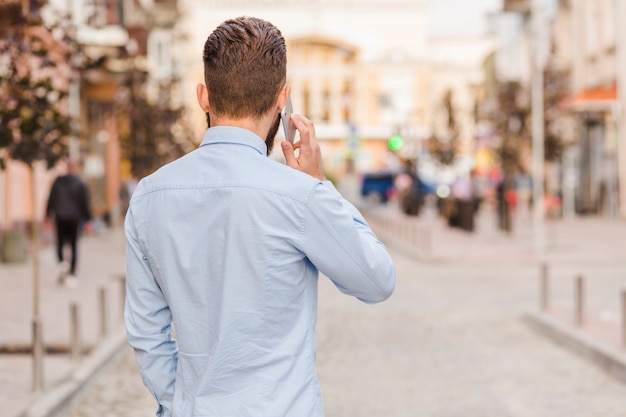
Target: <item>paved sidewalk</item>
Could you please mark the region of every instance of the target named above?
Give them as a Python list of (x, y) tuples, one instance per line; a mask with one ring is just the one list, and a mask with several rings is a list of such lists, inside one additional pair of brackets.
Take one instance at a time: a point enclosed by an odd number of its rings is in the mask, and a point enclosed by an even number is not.
[[(395, 294), (383, 304), (368, 305), (341, 294), (330, 281), (321, 277), (319, 285), (319, 312), (317, 324), (317, 368), (327, 417), (416, 417), (466, 416), (471, 417), (624, 417), (626, 413), (626, 385), (592, 364), (545, 339), (520, 319), (528, 309), (536, 306), (536, 266), (505, 257), (497, 263), (476, 262), (476, 253), (453, 257), (443, 252), (433, 261), (403, 255), (394, 239), (387, 239), (387, 244), (396, 263), (398, 278)], [(134, 417), (153, 415), (156, 405), (141, 380), (132, 354), (129, 349), (126, 359), (100, 379), (81, 404), (65, 417), (125, 416)], [(466, 236), (442, 227), (436, 238), (442, 249), (457, 247)], [(475, 244), (481, 246), (481, 232), (477, 231)], [(492, 252), (491, 257), (496, 258), (500, 252)], [(512, 249), (503, 245), (504, 252)]]
[[(6, 353), (12, 351), (24, 352), (31, 343), (31, 325), (33, 317), (33, 268), (30, 258), (26, 263), (0, 264), (0, 280), (4, 289), (0, 294), (0, 388), (0, 416), (22, 416), (25, 409), (38, 401), (50, 402), (49, 394), (56, 390), (69, 380), (75, 379), (83, 373), (86, 365), (93, 373), (100, 365), (89, 364), (94, 355), (103, 355), (97, 351), (98, 347), (108, 344), (109, 353), (125, 342), (122, 333), (122, 309), (125, 242), (122, 229), (104, 230), (97, 235), (83, 237), (79, 242), (79, 260), (77, 270), (78, 288), (70, 289), (57, 283), (56, 261), (51, 244), (40, 251), (40, 306), (44, 343), (51, 352), (44, 356), (44, 395), (35, 395), (32, 391), (32, 356), (27, 353)], [(79, 361), (72, 361), (68, 352), (70, 336), (70, 306), (75, 302), (79, 311), (79, 327), (84, 355)], [(104, 304), (106, 312), (104, 322), (100, 313)], [(52, 409), (57, 405), (49, 403), (46, 407)], [(57, 395), (57, 403), (65, 400)]]
[[(57, 285), (55, 274), (56, 263), (50, 246), (43, 250), (41, 257), (41, 305), (46, 345), (63, 350), (69, 342), (70, 303), (78, 302), (81, 313), (81, 331), (84, 345), (93, 350), (81, 362), (73, 363), (67, 353), (50, 354), (45, 357), (45, 394), (38, 396), (32, 394), (32, 361), (30, 355), (0, 354), (0, 415), (12, 417), (50, 417), (63, 402), (74, 401), (80, 396), (81, 387), (90, 383), (103, 366), (115, 363), (114, 357), (126, 349), (122, 326), (122, 289), (120, 278), (124, 272), (124, 238), (121, 228), (83, 239), (80, 244), (79, 289), (71, 290)], [(587, 325), (580, 331), (597, 338), (602, 327), (602, 342), (615, 345), (619, 329), (618, 294), (626, 279), (626, 260), (622, 242), (626, 241), (626, 223), (589, 217), (547, 222), (547, 251), (543, 259), (549, 266), (551, 315), (565, 322), (571, 315), (573, 300), (573, 278), (584, 274), (588, 280)], [(497, 267), (502, 270), (519, 271), (536, 265), (536, 275), (529, 274), (526, 279), (537, 282), (537, 307), (539, 303), (540, 262), (534, 254), (532, 229), (529, 215), (521, 213), (517, 216), (513, 233), (507, 234), (497, 230), (493, 211), (487, 207), (476, 219), (476, 230), (472, 233), (450, 228), (430, 209), (418, 217), (403, 216), (395, 206), (363, 208), (368, 220), (381, 239), (394, 248), (419, 259), (426, 264), (445, 264), (462, 266), (469, 263)], [(29, 345), (32, 314), (32, 265), (28, 262), (24, 264), (0, 264), (0, 276), (6, 290), (0, 293), (0, 345), (20, 347)], [(109, 337), (100, 337), (99, 295), (102, 288), (106, 289)]]
[[(533, 225), (530, 212), (520, 212), (514, 216), (512, 231), (507, 233), (498, 229), (495, 208), (487, 205), (481, 209), (475, 220), (475, 231), (469, 232), (447, 226), (442, 218), (438, 217), (433, 207), (428, 207), (418, 216), (408, 216), (401, 214), (397, 206), (381, 206), (361, 207), (376, 232), (391, 241), (401, 249), (426, 261), (433, 262), (458, 261), (498, 264), (524, 264), (535, 263), (540, 266), (541, 259), (535, 253)], [(626, 267), (626, 251), (620, 242), (626, 241), (626, 221), (605, 219), (598, 217), (573, 217), (572, 218), (545, 221), (545, 252), (542, 259), (552, 268), (579, 268), (583, 273), (585, 269), (613, 267)]]
[[(375, 207), (365, 210), (374, 230), (382, 239), (405, 253), (417, 257), (424, 262), (433, 264), (454, 263), (470, 265), (479, 264), (496, 268), (504, 266), (511, 268), (511, 273), (520, 268), (535, 267), (536, 273), (526, 278), (536, 283), (536, 303), (525, 316), (527, 322), (547, 336), (586, 357), (626, 382), (626, 350), (623, 345), (621, 293), (626, 287), (626, 221), (605, 219), (598, 217), (581, 217), (545, 221), (545, 251), (540, 257), (536, 254), (530, 213), (517, 213), (511, 234), (498, 230), (494, 208), (486, 206), (477, 217), (474, 233), (450, 227), (430, 208), (418, 217), (393, 216), (389, 213), (398, 212), (397, 207)], [(583, 304), (583, 325), (575, 325), (575, 284), (578, 276), (584, 279)], [(548, 289), (548, 309), (540, 309), (540, 291), (543, 264), (547, 265)]]

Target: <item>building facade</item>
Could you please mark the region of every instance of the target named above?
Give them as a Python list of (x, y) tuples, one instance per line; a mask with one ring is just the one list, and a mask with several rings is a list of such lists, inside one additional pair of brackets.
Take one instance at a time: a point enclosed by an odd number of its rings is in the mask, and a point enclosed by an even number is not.
[[(350, 171), (362, 172), (399, 169), (399, 160), (416, 157), (423, 143), (433, 132), (440, 96), (449, 88), (455, 90), (455, 105), (461, 120), (462, 137), (471, 142), (475, 131), (473, 115), (473, 85), (480, 82), (481, 55), (487, 53), (489, 41), (484, 39), (458, 40), (434, 40), (429, 37), (427, 21), (429, 2), (425, 0), (371, 0), (263, 1), (237, 1), (215, 0), (209, 4), (194, 0), (181, 1), (183, 27), (188, 28), (184, 55), (185, 71), (183, 86), (189, 108), (197, 107), (193, 93), (196, 83), (203, 82), (201, 59), (202, 47), (211, 30), (224, 20), (242, 15), (256, 16), (272, 22), (280, 29), (288, 44), (288, 82), (291, 86), (294, 111), (304, 114), (316, 123), (316, 132), (322, 148), (325, 168), (332, 177), (340, 177)], [(400, 134), (404, 140), (403, 150), (391, 152), (386, 141), (394, 134)], [(205, 126), (203, 116), (198, 109), (193, 115), (200, 136)]]
[[(451, 89), (463, 150), (470, 154), (476, 131), (474, 115), (476, 85), (481, 83), (480, 65), (490, 41), (485, 39), (431, 39), (428, 32), (428, 0), (214, 0), (207, 2), (196, 0), (110, 0), (96, 2), (50, 0), (50, 6), (70, 15), (87, 65), (75, 74), (67, 74), (73, 81), (71, 108), (82, 133), (70, 143), (70, 155), (83, 163), (83, 175), (89, 184), (95, 215), (112, 224), (119, 223), (119, 184), (131, 176), (131, 167), (121, 146), (122, 139), (133, 133), (126, 111), (134, 77), (139, 77), (148, 97), (157, 102), (162, 101), (166, 89), (173, 106), (182, 105), (189, 110), (187, 119), (193, 126), (198, 142), (206, 126), (206, 119), (196, 104), (195, 85), (203, 81), (202, 48), (210, 30), (226, 19), (242, 15), (252, 15), (267, 19), (279, 27), (288, 43), (288, 82), (292, 87), (293, 109), (315, 121), (329, 177), (339, 178), (346, 173), (400, 169), (401, 160), (418, 157), (425, 142), (438, 128), (441, 97)], [(28, 171), (11, 162), (8, 169), (0, 173), (0, 229), (7, 230), (29, 218), (30, 207), (38, 211), (36, 218), (41, 218), (49, 186), (56, 173), (42, 168), (36, 173), (39, 182), (37, 202), (29, 198)], [(397, 133), (404, 138), (404, 148), (391, 152), (386, 141)], [(171, 134), (184, 130), (182, 126), (173, 126)]]
[[(158, 100), (160, 85), (167, 83), (170, 88), (176, 74), (175, 34), (173, 27), (178, 18), (176, 0), (128, 0), (95, 2), (51, 0), (42, 10), (51, 20), (63, 15), (69, 17), (80, 52), (73, 57), (77, 70), (63, 75), (71, 84), (69, 109), (79, 135), (69, 141), (69, 157), (80, 162), (82, 166), (82, 175), (88, 184), (94, 215), (105, 224), (114, 225), (120, 223), (119, 202), (120, 183), (130, 176), (130, 165), (120, 146), (120, 135), (128, 125), (124, 109), (128, 107), (131, 92), (129, 86), (137, 73), (142, 80), (142, 87), (151, 91), (147, 94)], [(36, 164), (34, 171), (36, 191), (32, 192), (32, 175), (27, 166), (15, 161), (6, 160), (6, 170), (0, 170), (0, 230), (22, 229), (32, 219), (43, 219), (46, 200), (50, 185), (58, 172), (54, 169), (47, 172), (43, 164)], [(11, 3), (21, 2), (3, 1), (2, 8)]]
[[(622, 29), (621, 19), (626, 11), (620, 0), (506, 0), (500, 20), (511, 23), (499, 38), (504, 46), (498, 54), (498, 72), (500, 77), (519, 80), (529, 90), (531, 79), (531, 67), (534, 59), (541, 59), (565, 70), (568, 75), (568, 95), (560, 104), (562, 135), (566, 147), (557, 168), (548, 172), (558, 179), (558, 187), (554, 187), (562, 196), (564, 213), (569, 214), (596, 214), (614, 218), (626, 216), (626, 147), (623, 111), (625, 98), (624, 65), (623, 59), (626, 46), (626, 31)], [(533, 13), (542, 13), (545, 37), (539, 41), (531, 24)]]

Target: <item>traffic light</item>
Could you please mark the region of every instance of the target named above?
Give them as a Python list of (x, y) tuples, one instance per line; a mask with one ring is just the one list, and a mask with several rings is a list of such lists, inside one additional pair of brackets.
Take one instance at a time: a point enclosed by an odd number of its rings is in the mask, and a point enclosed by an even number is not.
[(402, 136), (398, 134), (393, 134), (388, 140), (388, 146), (390, 150), (396, 151), (400, 150), (403, 146), (404, 144), (404, 140)]

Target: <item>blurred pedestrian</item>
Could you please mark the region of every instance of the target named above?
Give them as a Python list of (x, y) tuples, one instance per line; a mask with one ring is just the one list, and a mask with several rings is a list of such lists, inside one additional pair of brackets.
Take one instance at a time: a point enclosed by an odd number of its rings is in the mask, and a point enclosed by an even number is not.
[(120, 197), (120, 206), (123, 219), (124, 218), (128, 209), (132, 196), (138, 184), (138, 180), (136, 176), (132, 175), (128, 180), (124, 181), (120, 187), (119, 195)]
[[(49, 222), (53, 222), (56, 236), (56, 249), (59, 266), (59, 283), (74, 289), (78, 284), (76, 273), (78, 254), (78, 241), (82, 227), (91, 220), (91, 214), (88, 189), (78, 174), (78, 163), (71, 160), (66, 165), (67, 172), (57, 177), (52, 185), (47, 204), (46, 217)], [(69, 264), (65, 259), (64, 250), (66, 245), (70, 245), (71, 253)]]
[(279, 30), (267, 21), (244, 17), (223, 22), (207, 39), (204, 48), (205, 83), (197, 86), (198, 101), (211, 123), (199, 148), (142, 179), (132, 197), (124, 226), (127, 237), (127, 293), (125, 319), (130, 345), (134, 348), (143, 379), (158, 403), (157, 416), (267, 416), (320, 417), (324, 415), (319, 384), (315, 371), (315, 330), (319, 271), (332, 280), (339, 290), (370, 304), (388, 299), (395, 286), (395, 267), (383, 244), (379, 242), (361, 214), (325, 178), (313, 122), (295, 113), (290, 118), (299, 132), (300, 140), (294, 144), (284, 141), (281, 145), (286, 164), (268, 158), (291, 87), (286, 84), (286, 44)]

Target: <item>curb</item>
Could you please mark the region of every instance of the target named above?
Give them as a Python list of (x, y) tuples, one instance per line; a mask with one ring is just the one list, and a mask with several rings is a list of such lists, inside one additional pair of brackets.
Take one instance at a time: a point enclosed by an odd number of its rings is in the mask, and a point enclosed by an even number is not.
[(626, 382), (626, 352), (610, 346), (573, 327), (568, 325), (545, 313), (533, 310), (525, 313), (523, 318), (531, 327), (565, 347), (578, 354), (590, 360), (610, 374), (623, 382)]
[(68, 379), (40, 395), (28, 406), (13, 417), (59, 417), (66, 416), (88, 391), (102, 373), (119, 362), (128, 346), (125, 329), (100, 342), (90, 355), (83, 359), (82, 363), (70, 373)]

